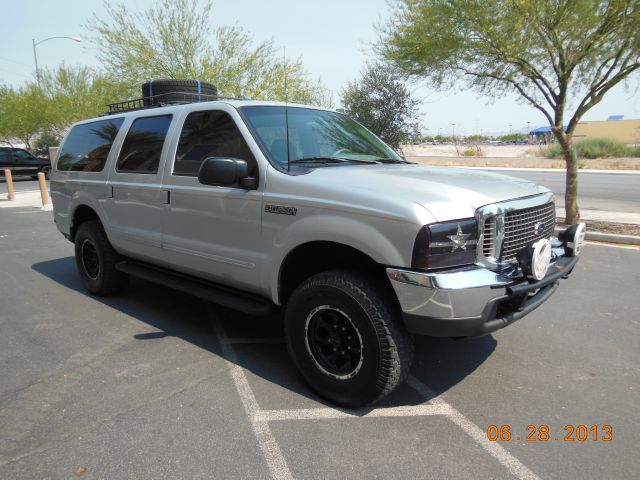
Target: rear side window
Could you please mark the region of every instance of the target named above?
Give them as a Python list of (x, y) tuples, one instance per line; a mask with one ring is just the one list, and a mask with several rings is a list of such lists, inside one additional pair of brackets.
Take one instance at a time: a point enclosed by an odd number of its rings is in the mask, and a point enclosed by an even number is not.
[(74, 126), (70, 132), (62, 147), (58, 156), (57, 169), (63, 171), (75, 171), (100, 172), (104, 168), (109, 152), (123, 122), (124, 118), (114, 118)]
[(165, 139), (172, 119), (172, 115), (157, 116), (140, 118), (134, 121), (124, 141), (117, 163), (117, 170), (121, 172), (144, 173), (157, 173), (161, 154)]
[(224, 111), (203, 111), (190, 113), (186, 119), (181, 134), (176, 154), (173, 175), (197, 176), (201, 164), (206, 158), (215, 157), (235, 158), (246, 160), (251, 169), (255, 167), (256, 162), (254, 157), (231, 116)]

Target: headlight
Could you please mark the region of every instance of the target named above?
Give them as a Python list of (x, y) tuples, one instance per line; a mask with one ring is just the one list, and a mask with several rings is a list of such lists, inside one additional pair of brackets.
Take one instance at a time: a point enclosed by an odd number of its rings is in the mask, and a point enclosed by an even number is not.
[(425, 226), (419, 231), (414, 245), (412, 259), (412, 268), (424, 270), (458, 266), (475, 263), (477, 242), (477, 224), (474, 218), (441, 223), (437, 223)]

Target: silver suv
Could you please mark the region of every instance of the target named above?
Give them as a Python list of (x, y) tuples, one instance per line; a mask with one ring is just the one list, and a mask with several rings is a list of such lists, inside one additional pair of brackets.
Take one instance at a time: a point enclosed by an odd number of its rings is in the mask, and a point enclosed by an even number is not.
[(487, 334), (515, 322), (545, 302), (575, 266), (584, 237), (584, 224), (574, 225), (554, 239), (555, 199), (548, 189), (523, 180), (485, 172), (410, 164), (364, 127), (341, 113), (306, 106), (256, 101), (206, 100), (200, 96), (170, 106), (157, 101), (117, 108), (116, 113), (74, 124), (60, 148), (50, 182), (56, 226), (74, 244), (77, 268), (87, 290), (96, 295), (111, 295), (123, 289), (131, 275), (176, 288), (207, 300), (257, 315), (282, 308), (288, 346), (293, 360), (310, 386), (327, 399), (349, 408), (373, 403), (393, 391), (411, 368), (412, 334), (459, 337)]

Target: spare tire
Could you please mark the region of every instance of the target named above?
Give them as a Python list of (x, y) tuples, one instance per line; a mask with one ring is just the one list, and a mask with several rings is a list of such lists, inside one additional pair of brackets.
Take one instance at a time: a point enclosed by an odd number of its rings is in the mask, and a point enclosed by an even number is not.
[(142, 85), (142, 93), (144, 105), (150, 105), (160, 103), (189, 103), (194, 95), (185, 96), (186, 93), (211, 97), (217, 96), (217, 87), (213, 84), (196, 80), (163, 79), (159, 80), (154, 80), (147, 82)]

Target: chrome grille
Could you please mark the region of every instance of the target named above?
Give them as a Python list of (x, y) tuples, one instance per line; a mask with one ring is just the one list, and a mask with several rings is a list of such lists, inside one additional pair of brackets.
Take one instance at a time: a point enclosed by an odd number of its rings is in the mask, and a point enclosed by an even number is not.
[[(504, 221), (504, 238), (501, 257), (501, 261), (505, 262), (515, 259), (517, 252), (529, 244), (543, 238), (550, 238), (553, 234), (555, 223), (555, 204), (551, 202), (541, 206), (512, 211), (505, 214)], [(541, 233), (537, 233), (535, 226), (540, 223), (544, 224), (544, 229)]]
[[(550, 192), (536, 197), (529, 197), (492, 204), (480, 207), (476, 213), (479, 231), (478, 263), (491, 268), (499, 269), (504, 265), (514, 261), (518, 252), (526, 246), (542, 238), (550, 238), (553, 234), (555, 223), (555, 208), (554, 197)], [(538, 223), (545, 224), (542, 233), (537, 233), (535, 228)]]
[(484, 257), (489, 257), (493, 256), (493, 246), (495, 241), (496, 231), (496, 226), (495, 221), (488, 221), (484, 224), (483, 233), (483, 240), (482, 249)]

